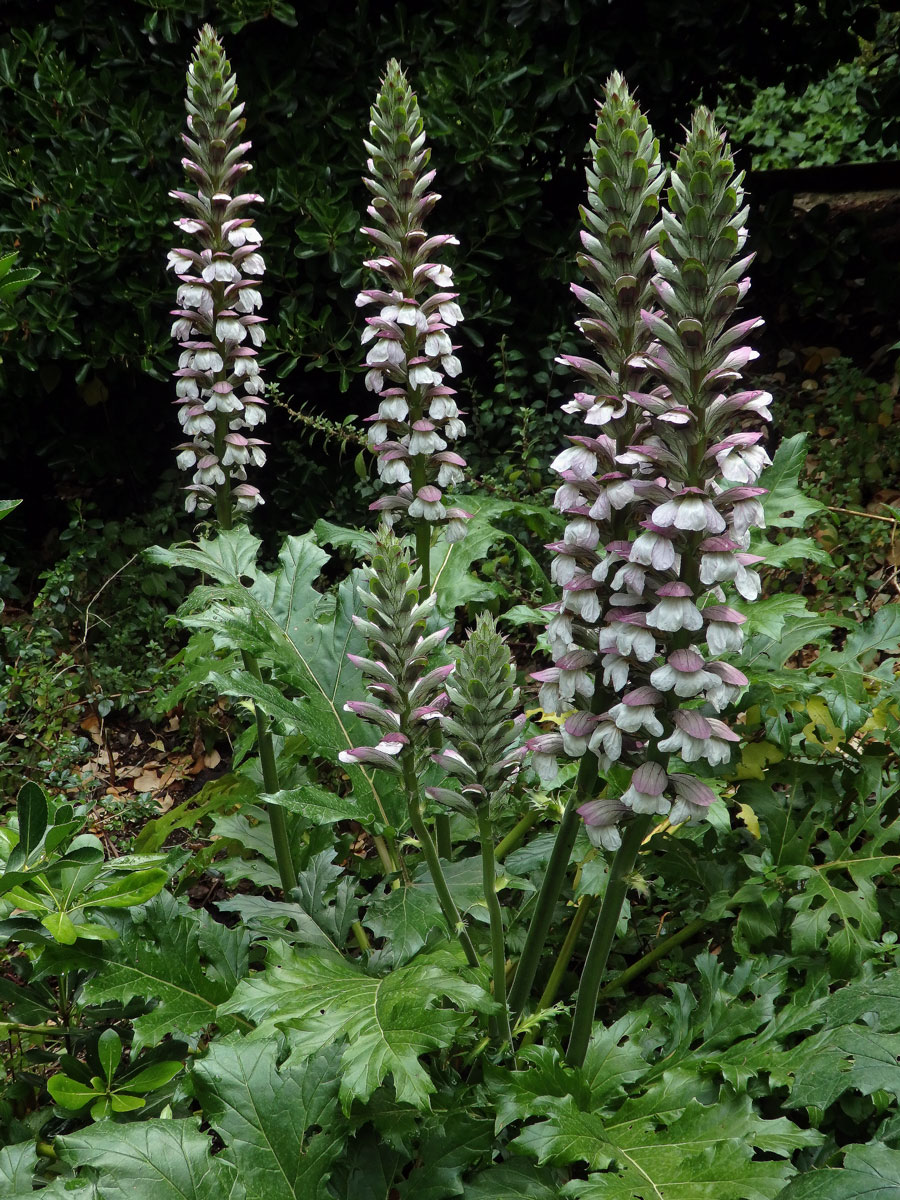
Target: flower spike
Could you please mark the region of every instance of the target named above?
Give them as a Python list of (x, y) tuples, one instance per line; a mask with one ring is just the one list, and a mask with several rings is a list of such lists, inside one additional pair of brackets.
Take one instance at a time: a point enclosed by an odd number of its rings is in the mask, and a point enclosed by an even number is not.
[[(418, 103), (397, 60), (390, 60), (370, 119), (366, 186), (373, 197), (367, 211), (375, 225), (362, 230), (376, 246), (377, 256), (363, 264), (381, 279), (381, 285), (360, 291), (355, 304), (360, 308), (376, 307), (376, 315), (368, 315), (362, 341), (367, 348), (365, 386), (380, 397), (378, 413), (369, 420), (368, 438), (382, 483), (397, 489), (371, 505), (389, 525), (405, 514), (428, 534), (431, 526), (442, 526), (450, 542), (464, 536), (467, 512), (444, 504), (446, 489), (462, 481), (465, 460), (450, 448), (466, 432), (452, 389), (444, 381), (461, 373), (452, 331), (463, 319), (450, 269), (437, 260), (443, 246), (459, 244), (452, 235), (425, 236), (424, 220), (440, 197), (429, 190), (435, 172), (426, 170), (430, 156)], [(419, 559), (428, 562), (419, 545)]]
[(542, 775), (551, 774), (553, 753), (594, 754), (605, 771), (615, 762), (631, 770), (630, 782), (620, 797), (582, 804), (580, 811), (592, 841), (610, 850), (620, 847), (620, 824), (633, 814), (682, 820), (702, 816), (714, 798), (710, 789), (678, 766), (703, 760), (712, 768), (727, 762), (739, 738), (718, 715), (748, 683), (743, 673), (717, 656), (741, 650), (743, 617), (726, 604), (729, 589), (752, 601), (761, 591), (755, 556), (748, 553), (750, 528), (764, 524), (757, 479), (769, 460), (753, 422), (768, 418), (765, 393), (739, 390), (742, 368), (756, 356), (742, 341), (761, 321), (732, 319), (748, 288), (742, 179), (708, 110), (698, 109), (671, 176), (667, 208), (656, 221), (663, 176), (652, 134), (620, 76), (613, 75), (599, 114), (579, 264), (595, 290), (573, 289), (592, 314), (578, 323), (599, 353), (600, 363), (572, 356), (564, 360), (592, 386), (564, 408), (582, 416), (584, 429), (552, 464), (561, 479), (555, 502), (568, 518), (564, 540), (554, 544), (553, 576), (563, 590), (548, 632), (556, 665), (539, 673), (542, 707), (569, 714), (559, 733), (532, 740)]
[(203, 513), (215, 505), (221, 526), (230, 527), (234, 511), (248, 511), (263, 502), (257, 488), (246, 482), (246, 467), (265, 464), (264, 442), (250, 434), (265, 421), (264, 385), (257, 361), (257, 348), (265, 342), (264, 319), (255, 313), (262, 303), (258, 287), (266, 266), (260, 252), (261, 238), (244, 206), (263, 197), (239, 190), (241, 179), (252, 167), (242, 158), (251, 143), (239, 141), (244, 129), (243, 104), (236, 104), (237, 81), (213, 28), (207, 25), (201, 30), (187, 76), (187, 133), (181, 136), (189, 155), (181, 162), (195, 192), (174, 191), (169, 194), (183, 204), (189, 215), (175, 221), (176, 228), (195, 244), (170, 251), (167, 264), (179, 280), (172, 335), (181, 347), (176, 388), (179, 419), (186, 439), (178, 448), (177, 466), (194, 472), (186, 497), (186, 511)]

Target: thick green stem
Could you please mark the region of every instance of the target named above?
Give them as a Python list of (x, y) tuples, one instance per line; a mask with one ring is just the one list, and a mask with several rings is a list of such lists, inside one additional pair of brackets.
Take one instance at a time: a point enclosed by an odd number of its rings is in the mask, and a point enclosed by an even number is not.
[(410, 823), (422, 849), (445, 918), (451, 930), (458, 938), (470, 966), (478, 967), (479, 960), (464, 923), (447, 884), (433, 840), (428, 830), (423, 817), (414, 760), (408, 748), (402, 753), (404, 782), (407, 794)]
[[(431, 528), (428, 521), (421, 519), (414, 522), (415, 534), (416, 556), (422, 575), (419, 591), (421, 596), (428, 596), (431, 591), (430, 557), (431, 535)], [(450, 818), (447, 813), (438, 813), (435, 817), (435, 830), (438, 854), (447, 861), (452, 861), (453, 857)], [(425, 485), (426, 479), (423, 456), (415, 456), (412, 461), (412, 478), (414, 491)], [(435, 724), (433, 743), (436, 749), (440, 747), (440, 731)]]
[(598, 1000), (605, 997), (626, 986), (646, 971), (655, 963), (697, 933), (709, 926), (709, 917), (699, 917), (690, 922), (680, 930), (659, 942), (655, 947), (605, 985), (598, 994)]
[(601, 982), (628, 886), (628, 877), (633, 869), (641, 845), (653, 822), (653, 815), (643, 815), (635, 818), (625, 829), (620, 847), (613, 858), (608, 882), (581, 978), (566, 1059), (569, 1066), (582, 1067), (588, 1046)]
[[(285, 811), (279, 805), (269, 804), (267, 806), (280, 880), (285, 897), (289, 898), (291, 892), (297, 885), (297, 877), (292, 855)], [(255, 705), (257, 741), (265, 789), (270, 793), (276, 793), (280, 789), (273, 742), (267, 716)], [(258, 680), (263, 679), (257, 658), (249, 652), (242, 651), (242, 658), (246, 670)]]
[(490, 918), (492, 957), (492, 977), (494, 998), (501, 1006), (501, 1011), (497, 1019), (500, 1036), (512, 1046), (512, 1036), (506, 994), (506, 960), (502, 912), (496, 892), (496, 873), (492, 825), (485, 805), (477, 812), (481, 845), (484, 895)]
[(580, 822), (577, 808), (591, 798), (596, 781), (598, 769), (597, 758), (591, 753), (586, 753), (581, 760), (575, 786), (564, 812), (534, 911), (509, 998), (509, 1007), (515, 1022), (520, 1017), (531, 991), (558, 898), (563, 884)]
[[(593, 898), (585, 895), (580, 900), (544, 990), (538, 1002), (536, 1014), (552, 1006), (573, 953), (576, 942), (587, 917)], [(534, 1025), (526, 1034), (522, 1041), (520, 1049), (524, 1049), (536, 1039), (538, 1026)]]
[(538, 809), (526, 814), (496, 846), (494, 853), (497, 860), (501, 861), (520, 846), (529, 830), (540, 820), (542, 814)]

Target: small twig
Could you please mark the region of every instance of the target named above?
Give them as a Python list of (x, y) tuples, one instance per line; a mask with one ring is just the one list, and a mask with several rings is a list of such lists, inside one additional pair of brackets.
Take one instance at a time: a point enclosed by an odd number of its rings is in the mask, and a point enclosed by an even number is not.
[(84, 627), (83, 634), (80, 645), (86, 645), (89, 630), (90, 610), (92, 606), (107, 586), (133, 563), (138, 557), (137, 553), (129, 558), (124, 564), (108, 577), (90, 600), (86, 606), (84, 616)]
[(892, 523), (896, 526), (898, 519), (896, 516), (886, 516), (863, 511), (834, 506), (826, 506), (826, 511), (846, 514), (848, 515)]

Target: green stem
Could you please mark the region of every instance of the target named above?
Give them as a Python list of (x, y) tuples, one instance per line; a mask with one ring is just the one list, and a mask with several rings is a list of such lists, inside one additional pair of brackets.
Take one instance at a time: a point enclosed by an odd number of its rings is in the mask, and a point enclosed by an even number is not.
[(360, 921), (357, 920), (352, 923), (351, 930), (359, 948), (366, 955), (371, 949), (368, 937)]
[(372, 835), (372, 841), (386, 874), (391, 874), (399, 872), (400, 866), (395, 844), (392, 837), (389, 842), (383, 837), (379, 835)]
[[(593, 896), (584, 896), (580, 900), (544, 990), (538, 1002), (536, 1010), (538, 1014), (553, 1005), (564, 975), (568, 967), (576, 943), (586, 919), (593, 900)], [(538, 1026), (534, 1025), (524, 1036), (520, 1048), (524, 1049), (536, 1039)]]
[(542, 815), (538, 809), (526, 814), (496, 846), (494, 853), (497, 860), (501, 861), (510, 853), (517, 849), (522, 843), (526, 834), (540, 819)]
[[(292, 857), (285, 810), (277, 805), (268, 803), (267, 807), (280, 880), (286, 900), (297, 885), (297, 876)], [(280, 790), (274, 747), (267, 716), (255, 704), (258, 748), (265, 790), (271, 794)], [(262, 681), (262, 673), (256, 657), (248, 651), (242, 651), (242, 659), (246, 670), (258, 680)]]
[(495, 864), (492, 826), (486, 803), (477, 811), (482, 854), (483, 888), (490, 919), (492, 958), (492, 978), (494, 999), (501, 1005), (501, 1011), (497, 1019), (501, 1037), (512, 1046), (512, 1036), (506, 994), (506, 959), (502, 912), (496, 892), (496, 868)]
[(575, 786), (565, 809), (538, 897), (509, 997), (510, 1010), (515, 1022), (520, 1017), (530, 993), (553, 917), (554, 910), (564, 881), (571, 853), (580, 824), (577, 808), (591, 797), (597, 777), (598, 765), (595, 754), (587, 753), (581, 759)]
[(642, 974), (660, 959), (709, 925), (709, 918), (699, 917), (690, 922), (680, 930), (661, 941), (651, 950), (601, 988), (598, 994), (598, 1000), (605, 997), (626, 986)]
[(479, 965), (478, 957), (446, 881), (434, 843), (424, 821), (421, 806), (418, 783), (413, 756), (407, 747), (402, 753), (404, 782), (407, 794), (410, 823), (422, 849), (439, 901), (444, 916), (452, 932), (457, 935), (470, 966), (475, 967)]
[(616, 928), (628, 886), (628, 878), (633, 868), (641, 845), (653, 822), (653, 814), (638, 816), (626, 827), (621, 844), (613, 859), (602, 904), (581, 976), (571, 1034), (566, 1054), (568, 1066), (582, 1067), (590, 1038), (602, 976), (606, 966)]

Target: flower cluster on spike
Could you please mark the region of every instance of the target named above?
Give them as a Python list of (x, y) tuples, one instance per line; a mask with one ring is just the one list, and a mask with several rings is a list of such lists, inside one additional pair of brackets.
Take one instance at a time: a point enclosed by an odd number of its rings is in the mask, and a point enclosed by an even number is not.
[(358, 747), (341, 753), (338, 758), (346, 764), (366, 764), (401, 774), (403, 761), (411, 752), (417, 769), (423, 768), (431, 749), (428, 726), (442, 715), (449, 701), (442, 685), (453, 669), (452, 663), (428, 669), (429, 656), (447, 639), (449, 626), (426, 635), (426, 623), (436, 604), (434, 593), (419, 601), (420, 571), (412, 571), (408, 552), (388, 528), (381, 529), (370, 566), (364, 569), (367, 585), (358, 592), (367, 609), (366, 619), (354, 615), (353, 621), (367, 639), (371, 658), (348, 653), (348, 658), (367, 678), (367, 689), (373, 701), (350, 701), (343, 707), (383, 731), (378, 745)]
[(368, 437), (382, 482), (398, 489), (371, 505), (390, 524), (406, 513), (411, 519), (444, 526), (448, 541), (459, 540), (464, 535), (467, 512), (444, 504), (444, 489), (462, 481), (465, 460), (450, 448), (465, 432), (453, 391), (443, 380), (462, 371), (450, 331), (463, 319), (449, 267), (433, 260), (444, 245), (459, 243), (451, 235), (426, 236), (422, 224), (440, 196), (428, 190), (436, 173), (425, 169), (430, 159), (417, 100), (396, 60), (390, 61), (370, 119), (366, 186), (373, 199), (366, 212), (378, 226), (361, 230), (376, 244), (378, 256), (364, 263), (383, 281), (383, 286), (360, 291), (357, 307), (378, 306), (377, 315), (368, 316), (362, 340), (367, 347), (365, 387), (379, 396), (378, 413), (369, 419)]
[(602, 360), (564, 358), (588, 383), (565, 410), (581, 414), (585, 428), (552, 463), (561, 478), (555, 501), (567, 520), (563, 541), (554, 544), (553, 575), (563, 590), (548, 627), (555, 666), (538, 674), (543, 708), (567, 714), (559, 732), (532, 739), (535, 767), (553, 777), (556, 753), (597, 755), (602, 770), (619, 761), (633, 770), (624, 794), (591, 801), (580, 809), (593, 842), (613, 850), (621, 843), (617, 825), (631, 813), (667, 815), (673, 824), (702, 815), (715, 796), (689, 766), (704, 759), (712, 768), (727, 761), (739, 736), (719, 716), (748, 682), (722, 655), (741, 650), (743, 616), (726, 602), (732, 587), (747, 601), (756, 598), (761, 587), (748, 546), (750, 528), (765, 524), (757, 478), (769, 460), (752, 423), (770, 418), (767, 393), (740, 388), (740, 372), (756, 354), (741, 342), (760, 321), (730, 321), (747, 291), (742, 174), (736, 174), (727, 146), (706, 109), (698, 110), (671, 177), (667, 209), (656, 219), (663, 175), (653, 135), (620, 76), (611, 77), (599, 112), (580, 265), (592, 287), (572, 289), (590, 312), (579, 324)]
[(238, 141), (244, 129), (243, 104), (235, 105), (237, 82), (214, 30), (207, 24), (200, 33), (187, 76), (187, 134), (182, 135), (189, 156), (182, 160), (185, 171), (197, 192), (171, 191), (190, 213), (174, 222), (182, 234), (190, 235), (198, 248), (180, 246), (169, 253), (168, 264), (179, 280), (172, 335), (181, 347), (176, 387), (178, 415), (186, 440), (178, 449), (178, 467), (194, 472), (185, 503), (188, 511), (206, 512), (213, 505), (229, 525), (233, 510), (249, 511), (262, 501), (257, 488), (246, 481), (246, 466), (264, 464), (263, 441), (246, 433), (265, 421), (264, 387), (254, 349), (265, 341), (264, 319), (255, 313), (262, 303), (258, 286), (265, 267), (260, 251), (261, 238), (245, 211), (247, 204), (263, 200), (258, 194), (239, 191), (240, 181), (252, 166), (241, 159), (251, 143)]
[(518, 773), (525, 747), (516, 745), (526, 717), (516, 714), (520, 693), (515, 684), (516, 667), (490, 613), (482, 613), (470, 633), (446, 687), (451, 707), (440, 723), (451, 748), (433, 756), (434, 761), (461, 781), (461, 794), (447, 788), (433, 787), (425, 790), (433, 800), (470, 813), (475, 805), (489, 802), (494, 809), (503, 803)]

